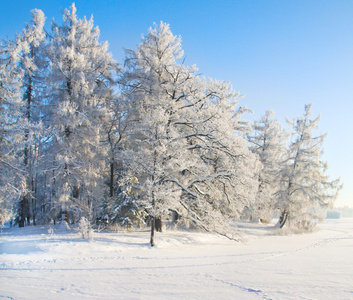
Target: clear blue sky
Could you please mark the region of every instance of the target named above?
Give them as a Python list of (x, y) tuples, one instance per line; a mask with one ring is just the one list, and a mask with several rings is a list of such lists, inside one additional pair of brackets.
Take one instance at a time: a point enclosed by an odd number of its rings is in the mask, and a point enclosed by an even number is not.
[[(353, 6), (353, 1), (297, 0), (276, 1), (264, 0), (253, 1), (191, 0), (155, 0), (144, 1), (124, 0), (77, 0), (75, 3), (79, 17), (94, 15), (94, 23), (101, 29), (101, 40), (109, 42), (110, 50), (119, 62), (123, 62), (124, 52), (123, 48), (135, 48), (141, 37), (153, 23), (163, 21), (169, 23), (174, 34), (181, 36), (186, 57), (186, 64), (196, 64), (203, 75), (216, 79), (230, 81), (236, 91), (246, 95), (239, 104), (246, 105), (255, 112), (249, 119), (257, 118), (268, 109), (274, 109), (277, 118), (284, 124), (286, 117), (290, 119), (303, 115), (305, 104), (312, 103), (314, 117), (321, 113), (320, 131), (329, 133), (324, 146), (325, 152), (323, 157), (329, 164), (329, 173), (333, 178), (340, 177), (345, 185), (336, 204), (353, 206)], [(5, 38), (13, 38), (31, 18), (30, 9), (37, 8), (43, 10), (47, 18), (47, 28), (53, 17), (59, 24), (62, 20), (61, 9), (70, 7), (72, 1), (62, 0), (0, 0), (0, 37)]]

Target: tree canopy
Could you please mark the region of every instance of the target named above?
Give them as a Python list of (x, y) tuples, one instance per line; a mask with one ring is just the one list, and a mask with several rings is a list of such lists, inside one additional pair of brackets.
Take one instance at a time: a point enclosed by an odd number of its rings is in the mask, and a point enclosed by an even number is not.
[(339, 180), (330, 181), (325, 172), (328, 165), (319, 159), (325, 135), (314, 136), (312, 131), (318, 127), (318, 119), (310, 120), (310, 105), (306, 106), (304, 116), (290, 122), (292, 139), (286, 144), (286, 133), (273, 117), (273, 112), (267, 112), (261, 119), (249, 124), (242, 115), (249, 110), (238, 105), (239, 95), (235, 93), (230, 83), (200, 76), (195, 65), (186, 65), (180, 37), (172, 34), (169, 24), (162, 22), (150, 28), (135, 50), (127, 49), (124, 63), (120, 66), (108, 51), (108, 44), (99, 42), (99, 28), (94, 26), (93, 19), (79, 19), (74, 4), (64, 11), (61, 25), (53, 21), (50, 34), (44, 31), (45, 15), (40, 9), (32, 11), (33, 19), (15, 39), (2, 42), (0, 50), (0, 217), (2, 223), (11, 219), (20, 226), (62, 220), (77, 224), (81, 218), (91, 224), (103, 223), (124, 226), (151, 226), (151, 245), (154, 245), (154, 231), (162, 229), (162, 222), (175, 226), (191, 227), (237, 239), (237, 231), (232, 222), (241, 218), (266, 221), (279, 216), (279, 226), (287, 225), (309, 229), (333, 202), (340, 187)]

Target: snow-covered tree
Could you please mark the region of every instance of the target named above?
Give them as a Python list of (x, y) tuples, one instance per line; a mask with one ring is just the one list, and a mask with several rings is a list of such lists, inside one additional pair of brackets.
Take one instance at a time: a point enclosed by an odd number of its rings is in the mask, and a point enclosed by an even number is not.
[(109, 117), (106, 102), (111, 97), (114, 72), (116, 68), (116, 64), (108, 50), (108, 43), (99, 43), (99, 28), (93, 26), (93, 19), (77, 19), (76, 8), (73, 3), (70, 10), (63, 11), (64, 24), (60, 25), (53, 23), (52, 28), (53, 33), (50, 50), (50, 74), (48, 84), (51, 90), (51, 103), (54, 107), (52, 119), (55, 136), (55, 141), (52, 148), (55, 154), (54, 171), (55, 198), (63, 210), (70, 210), (70, 206), (86, 215), (95, 212), (99, 199), (103, 196), (103, 173), (105, 166), (106, 147), (101, 143), (104, 139), (101, 123)]
[(282, 228), (286, 223), (288, 226), (303, 230), (310, 230), (314, 225), (316, 220), (321, 220), (324, 216), (326, 211), (333, 203), (341, 186), (338, 180), (330, 181), (328, 175), (325, 174), (327, 167), (327, 163), (321, 160), (322, 148), (326, 135), (325, 133), (314, 137), (314, 131), (318, 129), (318, 124), (320, 117), (312, 120), (311, 117), (311, 104), (305, 106), (305, 112), (302, 117), (288, 122), (292, 129), (292, 140), (289, 146), (286, 164), (282, 170), (281, 189), (279, 193), (280, 199), (277, 207), (282, 211), (278, 225)]
[(278, 121), (273, 119), (274, 115), (274, 111), (266, 111), (265, 115), (261, 117), (259, 121), (254, 121), (252, 134), (248, 134), (248, 139), (251, 145), (250, 147), (253, 152), (259, 155), (262, 166), (258, 179), (258, 190), (255, 201), (249, 208), (250, 217), (254, 220), (261, 220), (266, 222), (270, 220), (274, 212), (276, 201), (276, 194), (279, 190), (280, 172), (286, 150), (286, 144), (287, 137), (281, 126), (279, 125)]
[(13, 61), (16, 57), (16, 53), (13, 49), (13, 45), (3, 42), (0, 48), (0, 127), (0, 200), (0, 212), (1, 223), (5, 222), (12, 216), (14, 205), (12, 201), (17, 191), (14, 185), (14, 179), (16, 168), (14, 165), (16, 161), (15, 159), (16, 149), (18, 138), (16, 130), (16, 124), (21, 106), (20, 86), (19, 83), (22, 77), (22, 74), (18, 74), (15, 69), (15, 65)]
[(99, 208), (99, 214), (98, 219), (105, 224), (116, 224), (120, 226), (127, 227), (136, 226), (141, 227), (145, 220), (146, 216), (146, 212), (137, 204), (135, 194), (132, 190), (132, 184), (138, 179), (132, 175), (129, 165), (124, 156), (124, 151), (131, 132), (131, 124), (135, 118), (134, 114), (134, 110), (128, 98), (120, 94), (113, 94), (108, 106), (110, 118), (102, 123), (103, 128), (106, 139), (105, 143), (107, 147), (107, 154), (106, 159), (108, 167), (105, 175), (106, 183), (109, 187)]
[(182, 58), (181, 39), (172, 34), (167, 24), (161, 22), (159, 26), (150, 29), (136, 51), (128, 51), (123, 83), (129, 98), (136, 110), (135, 121), (131, 134), (129, 149), (127, 157), (131, 158), (131, 166), (139, 179), (141, 204), (151, 217), (151, 245), (154, 245), (154, 226), (156, 218), (164, 217), (172, 212), (189, 219), (198, 226), (208, 231), (224, 233), (223, 220), (229, 216), (241, 213), (242, 207), (247, 198), (254, 196), (253, 183), (258, 162), (255, 156), (249, 151), (246, 141), (234, 132), (240, 124), (236, 119), (235, 107), (237, 103), (237, 97), (227, 83), (204, 79), (197, 76), (195, 66), (186, 66), (177, 62)]
[[(0, 138), (0, 186), (1, 190), (0, 194), (1, 216), (3, 222), (12, 217), (18, 201), (22, 194), (26, 192), (26, 181), (25, 179), (26, 171), (23, 167), (22, 159), (23, 159), (23, 147), (25, 139), (25, 123), (22, 115), (24, 107), (24, 103), (22, 95), (22, 88), (25, 74), (25, 70), (21, 66), (21, 54), (29, 52), (29, 40), (18, 38), (15, 42), (3, 41), (0, 47)], [(32, 63), (31, 59), (27, 59), (28, 64)]]
[(19, 62), (18, 67), (23, 75), (21, 83), (21, 88), (23, 95), (23, 106), (20, 121), (21, 119), (22, 130), (24, 130), (23, 152), (23, 168), (26, 172), (25, 177), (25, 189), (23, 192), (19, 208), (19, 226), (23, 227), (25, 223), (25, 219), (29, 219), (31, 214), (35, 225), (35, 189), (36, 165), (38, 150), (38, 140), (41, 135), (40, 122), (40, 90), (43, 89), (43, 77), (41, 77), (41, 68), (43, 68), (43, 63), (42, 52), (40, 48), (43, 43), (45, 38), (44, 25), (45, 20), (44, 13), (40, 10), (36, 9), (32, 11), (32, 22), (26, 26), (21, 35), (17, 36), (16, 46), (19, 57)]

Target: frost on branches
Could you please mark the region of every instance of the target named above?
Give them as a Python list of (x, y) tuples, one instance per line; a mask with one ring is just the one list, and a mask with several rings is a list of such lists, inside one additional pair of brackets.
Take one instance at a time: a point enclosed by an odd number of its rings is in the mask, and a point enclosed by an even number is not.
[(140, 179), (140, 203), (151, 217), (151, 245), (154, 244), (154, 223), (156, 218), (165, 218), (172, 212), (180, 217), (190, 220), (197, 226), (207, 231), (218, 232), (226, 235), (228, 231), (227, 226), (229, 217), (239, 216), (245, 203), (256, 194), (256, 188), (254, 184), (256, 177), (253, 173), (258, 170), (259, 164), (257, 158), (249, 151), (246, 141), (235, 133), (237, 126), (234, 110), (237, 103), (236, 96), (227, 83), (201, 78), (195, 74), (197, 70), (194, 66), (186, 66), (177, 62), (182, 58), (181, 39), (172, 34), (168, 25), (163, 23), (150, 29), (147, 36), (142, 39), (137, 51), (129, 51), (126, 63), (127, 67), (123, 84), (129, 97), (136, 108), (136, 121), (132, 130), (133, 139), (127, 154), (131, 159), (131, 165)]
[(16, 156), (21, 147), (21, 143), (24, 135), (19, 125), (20, 119), (20, 111), (22, 107), (22, 101), (20, 89), (23, 73), (16, 68), (16, 63), (18, 60), (18, 54), (14, 45), (9, 42), (0, 45), (0, 215), (0, 222), (3, 223), (13, 217), (13, 211), (19, 199), (23, 185), (23, 170), (20, 169), (20, 164)]
[(67, 211), (73, 208), (81, 211), (83, 215), (94, 214), (103, 195), (102, 190), (103, 186), (102, 175), (105, 165), (106, 148), (102, 143), (102, 123), (106, 118), (106, 100), (110, 97), (113, 71), (116, 66), (111, 56), (107, 51), (107, 43), (103, 44), (99, 43), (99, 31), (97, 27), (93, 28), (93, 19), (77, 19), (75, 6), (73, 3), (70, 10), (65, 10), (63, 14), (64, 24), (60, 25), (53, 23), (53, 35), (50, 48), (50, 74), (48, 84), (51, 88), (50, 94), (53, 107), (53, 118), (52, 123), (55, 140), (53, 147), (54, 156), (55, 200), (60, 205), (62, 209)]
[(23, 106), (21, 114), (21, 126), (24, 131), (23, 152), (23, 168), (26, 174), (25, 187), (22, 193), (21, 200), (19, 205), (18, 220), (20, 228), (25, 226), (25, 221), (29, 222), (32, 216), (32, 223), (36, 225), (35, 210), (36, 206), (35, 187), (35, 179), (38, 175), (38, 167), (41, 162), (38, 145), (43, 136), (40, 117), (43, 113), (41, 106), (41, 97), (43, 89), (43, 76), (42, 71), (45, 67), (45, 59), (43, 58), (45, 33), (44, 30), (44, 24), (45, 20), (44, 13), (40, 10), (36, 9), (32, 11), (33, 21), (25, 27), (21, 35), (17, 36), (17, 43), (16, 43), (20, 58), (19, 67), (23, 72), (22, 84), (21, 88), (22, 92)]
[(281, 229), (284, 225), (297, 229), (306, 231), (311, 229), (315, 224), (315, 220), (323, 220), (327, 208), (331, 207), (341, 186), (339, 180), (329, 181), (328, 177), (325, 173), (327, 169), (327, 163), (320, 160), (322, 147), (326, 134), (314, 136), (312, 132), (318, 128), (319, 116), (315, 119), (311, 120), (311, 105), (306, 105), (304, 115), (300, 118), (287, 122), (292, 128), (292, 139), (288, 151), (287, 159), (282, 171), (281, 186), (279, 194), (280, 199), (277, 206), (281, 210), (281, 214), (278, 225)]
[(251, 150), (258, 155), (262, 164), (262, 168), (259, 174), (258, 181), (258, 189), (255, 201), (245, 212), (251, 220), (260, 220), (263, 222), (269, 222), (275, 214), (277, 193), (280, 187), (280, 170), (283, 162), (286, 149), (285, 143), (287, 139), (286, 135), (281, 127), (276, 120), (273, 119), (274, 113), (273, 111), (267, 111), (264, 116), (262, 116), (260, 120), (254, 122), (253, 127), (253, 132), (247, 136), (250, 143)]
[(73, 3), (70, 8), (63, 11), (63, 24), (53, 22), (50, 34), (44, 32), (45, 14), (39, 10), (32, 10), (32, 20), (14, 40), (2, 41), (0, 49), (0, 225), (14, 217), (19, 226), (53, 223), (66, 220), (80, 226), (85, 237), (89, 226), (102, 222), (131, 227), (151, 226), (151, 246), (155, 243), (155, 230), (162, 230), (162, 222), (169, 221), (175, 226), (191, 227), (237, 239), (238, 235), (231, 221), (242, 218), (267, 220), (280, 213), (279, 227), (287, 225), (307, 230), (322, 216), (326, 208), (332, 204), (340, 187), (338, 180), (331, 182), (325, 174), (327, 165), (319, 159), (325, 135), (314, 137), (313, 132), (317, 127), (318, 119), (310, 120), (310, 106), (307, 106), (303, 117), (292, 122), (293, 136), (287, 152), (285, 135), (271, 112), (267, 112), (262, 118), (254, 123), (253, 132), (249, 133), (249, 125), (242, 116), (248, 109), (238, 106), (238, 96), (228, 82), (218, 81), (198, 75), (196, 66), (186, 65), (180, 37), (173, 35), (168, 25), (162, 22), (150, 29), (136, 49), (126, 51), (125, 67), (121, 70), (108, 51), (108, 43), (99, 43), (99, 28), (93, 26), (93, 19), (79, 19)]
[(37, 64), (35, 54), (37, 49), (44, 38), (44, 33), (43, 29), (45, 18), (42, 11), (36, 9), (32, 11), (33, 18), (31, 24), (28, 24), (21, 34), (19, 34), (14, 42), (8, 41), (4, 42), (0, 49), (0, 107), (1, 111), (0, 120), (1, 125), (0, 132), (0, 168), (1, 172), (0, 187), (1, 191), (0, 200), (0, 219), (7, 220), (15, 216), (15, 210), (19, 202), (19, 211), (18, 220), (20, 227), (23, 227), (26, 219), (29, 219), (30, 214), (29, 210), (32, 190), (30, 182), (33, 170), (30, 165), (33, 163), (30, 150), (33, 139), (33, 126), (32, 109), (33, 95), (35, 92), (35, 74), (37, 70)]
[(90, 223), (85, 217), (81, 217), (81, 218), (78, 224), (78, 229), (83, 239), (87, 239), (92, 240), (93, 238), (93, 230)]

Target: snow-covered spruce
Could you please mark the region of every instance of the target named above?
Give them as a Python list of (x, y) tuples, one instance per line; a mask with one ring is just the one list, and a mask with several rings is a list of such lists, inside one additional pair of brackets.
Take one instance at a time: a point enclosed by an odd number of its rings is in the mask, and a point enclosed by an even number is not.
[(105, 169), (105, 157), (107, 153), (104, 142), (104, 133), (102, 129), (102, 123), (108, 119), (107, 101), (110, 100), (112, 77), (116, 64), (111, 55), (107, 50), (108, 44), (99, 42), (99, 29), (93, 26), (93, 19), (77, 19), (76, 8), (73, 3), (70, 10), (63, 11), (63, 25), (52, 24), (53, 37), (50, 42), (50, 62), (48, 84), (51, 88), (50, 93), (52, 112), (53, 141), (50, 146), (53, 154), (54, 197), (53, 201), (57, 204), (58, 208), (67, 212), (73, 209), (79, 210), (81, 215), (92, 218), (96, 215), (98, 206), (104, 195), (105, 186), (102, 175)]

